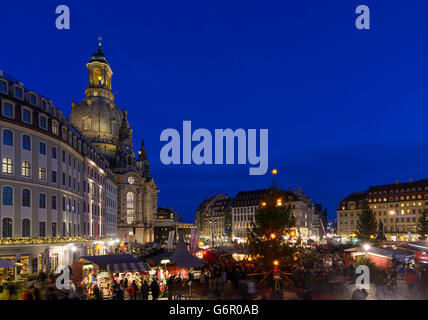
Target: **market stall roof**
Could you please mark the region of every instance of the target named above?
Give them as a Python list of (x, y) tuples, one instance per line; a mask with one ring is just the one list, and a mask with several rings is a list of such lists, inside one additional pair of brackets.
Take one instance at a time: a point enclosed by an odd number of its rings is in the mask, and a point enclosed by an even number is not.
[(412, 253), (419, 252), (424, 252), (425, 250), (423, 248), (416, 246), (408, 244), (402, 244), (397, 247), (399, 248), (408, 251)]
[(82, 257), (82, 258), (102, 267), (109, 265), (125, 263), (138, 263), (138, 260), (134, 257), (130, 255), (124, 254), (110, 254), (110, 255), (88, 256), (86, 256)]
[(428, 242), (426, 241), (417, 241), (413, 242), (409, 242), (409, 246), (415, 247), (421, 249), (425, 249), (423, 250), (428, 251)]
[(160, 251), (155, 255), (146, 256), (144, 259), (151, 262), (155, 264), (160, 264), (162, 260), (170, 257), (171, 255), (171, 253), (164, 250), (162, 251)]
[[(370, 256), (370, 254), (384, 257), (390, 259), (394, 257), (398, 259), (402, 259), (406, 257), (408, 254), (404, 251), (399, 248), (395, 249), (391, 248), (385, 248), (371, 247), (367, 252)], [(355, 253), (362, 252), (366, 252), (365, 249), (361, 248), (359, 250), (355, 251)]]
[(176, 249), (170, 257), (170, 260), (172, 264), (176, 264), (178, 267), (183, 268), (197, 267), (201, 267), (205, 264), (203, 262), (191, 254), (188, 250), (186, 245), (184, 241), (182, 232), (180, 232), (178, 241)]
[(111, 273), (119, 273), (130, 272), (149, 271), (150, 267), (147, 263), (143, 262), (138, 262), (140, 263), (123, 263), (111, 264), (107, 265), (107, 270)]

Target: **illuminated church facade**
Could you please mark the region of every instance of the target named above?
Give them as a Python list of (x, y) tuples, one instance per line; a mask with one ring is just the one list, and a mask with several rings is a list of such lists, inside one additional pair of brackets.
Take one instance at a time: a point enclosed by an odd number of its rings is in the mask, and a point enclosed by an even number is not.
[(132, 130), (128, 122), (126, 110), (121, 110), (114, 102), (114, 96), (111, 90), (112, 70), (102, 51), (100, 41), (98, 49), (90, 58), (86, 66), (88, 71), (88, 85), (85, 91), (85, 98), (79, 103), (72, 103), (72, 110), (68, 120), (84, 134), (104, 155), (108, 160), (115, 175), (117, 187), (117, 204), (118, 208), (117, 229), (118, 236), (122, 238), (126, 235), (131, 242), (137, 241), (141, 243), (154, 241), (154, 219), (157, 209), (157, 195), (159, 191), (150, 172), (150, 164), (147, 159), (147, 154), (143, 140), (136, 158), (133, 148)]

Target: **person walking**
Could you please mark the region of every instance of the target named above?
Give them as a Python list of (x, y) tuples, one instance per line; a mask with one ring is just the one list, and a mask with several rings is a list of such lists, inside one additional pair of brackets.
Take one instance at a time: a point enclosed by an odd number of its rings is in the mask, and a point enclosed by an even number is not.
[(129, 288), (129, 294), (130, 300), (136, 300), (137, 292), (138, 292), (138, 288), (136, 284), (135, 280), (134, 280)]
[(177, 276), (175, 282), (176, 300), (181, 300), (182, 296), (183, 286), (183, 282), (180, 276), (181, 275)]
[(150, 287), (149, 286), (147, 281), (145, 280), (144, 280), (141, 286), (141, 292), (142, 300), (148, 300), (149, 292)]
[(159, 295), (160, 291), (159, 284), (158, 286), (157, 279), (154, 279), (151, 284), (150, 287), (152, 294), (152, 300), (158, 300)]
[(167, 281), (168, 296), (168, 300), (173, 300), (174, 298), (174, 278), (171, 276), (170, 276)]

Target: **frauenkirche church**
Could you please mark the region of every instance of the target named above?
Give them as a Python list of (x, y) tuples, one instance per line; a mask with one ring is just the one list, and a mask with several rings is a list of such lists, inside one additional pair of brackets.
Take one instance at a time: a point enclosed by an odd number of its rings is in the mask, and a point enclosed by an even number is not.
[(159, 191), (150, 173), (150, 164), (147, 159), (147, 155), (143, 140), (136, 159), (133, 149), (132, 130), (128, 122), (126, 110), (122, 110), (114, 103), (114, 96), (111, 90), (111, 81), (113, 73), (106, 58), (101, 49), (101, 41), (97, 51), (91, 56), (87, 64), (88, 74), (88, 85), (85, 92), (85, 98), (79, 103), (73, 103), (69, 121), (83, 133), (107, 158), (115, 175), (117, 187), (118, 212), (117, 223), (118, 228), (117, 233), (119, 237), (128, 236), (130, 241), (145, 242), (150, 242), (154, 240), (154, 227), (153, 223), (157, 208), (157, 195)]

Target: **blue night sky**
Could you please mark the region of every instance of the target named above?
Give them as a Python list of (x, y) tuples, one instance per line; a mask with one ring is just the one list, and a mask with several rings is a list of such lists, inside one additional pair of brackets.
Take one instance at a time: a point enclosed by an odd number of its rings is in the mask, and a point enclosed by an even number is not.
[[(278, 183), (282, 188), (301, 188), (316, 201), (328, 207), (330, 220), (334, 218), (338, 203), (351, 192), (363, 190), (372, 185), (428, 178), (428, 36), (427, 1), (368, 0), (242, 1), (47, 1), (8, 1), (2, 3), (0, 24), (1, 32), (0, 68), (24, 83), (26, 87), (50, 98), (68, 115), (73, 101), (82, 100), (87, 82), (86, 61), (97, 48), (97, 36), (103, 36), (103, 50), (114, 72), (113, 89), (118, 107), (128, 109), (130, 123), (134, 131), (135, 152), (144, 137), (152, 168), (152, 173), (160, 190), (159, 206), (174, 207), (188, 222), (193, 220), (195, 209), (202, 200), (217, 193), (224, 193), (234, 196), (238, 191), (265, 188), (271, 183), (271, 176), (250, 176), (246, 165), (202, 166), (191, 165), (165, 166), (160, 162), (159, 155), (164, 142), (160, 142), (160, 132), (168, 127), (181, 130), (182, 120), (192, 120), (192, 128), (206, 128), (213, 132), (217, 128), (269, 129), (269, 168), (279, 168)], [(355, 8), (362, 3), (371, 8), (371, 30), (358, 31), (355, 27)], [(61, 4), (69, 5), (71, 12), (71, 30), (56, 30), (55, 25), (55, 7)]]

